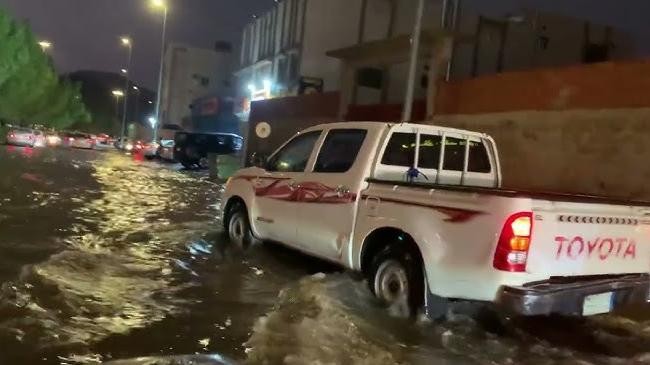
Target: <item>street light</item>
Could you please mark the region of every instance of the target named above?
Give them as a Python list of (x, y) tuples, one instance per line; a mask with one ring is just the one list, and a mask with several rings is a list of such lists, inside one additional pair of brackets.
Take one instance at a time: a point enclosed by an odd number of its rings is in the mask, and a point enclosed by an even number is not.
[(151, 116), (148, 119), (148, 121), (153, 129), (155, 129), (155, 128), (157, 124), (157, 119), (155, 117)]
[(139, 88), (136, 86), (131, 87), (134, 89), (132, 90), (139, 91)]
[(121, 71), (123, 73), (125, 80), (125, 96), (124, 100), (122, 121), (121, 136), (123, 142), (125, 135), (126, 131), (126, 127), (128, 108), (128, 98), (129, 82), (128, 71), (131, 67), (132, 55), (133, 43), (130, 37), (126, 36), (122, 36), (120, 39), (121, 45), (128, 49), (127, 60), (126, 68), (122, 68)]
[[(161, 114), (160, 112), (162, 100), (162, 88), (163, 74), (164, 60), (166, 40), (166, 29), (168, 10), (168, 6), (164, 0), (151, 0), (152, 7), (163, 11), (163, 19), (161, 41), (161, 47), (160, 62), (158, 82), (157, 98), (155, 112), (155, 117), (157, 121), (161, 120)], [(157, 138), (157, 129), (154, 128), (153, 135), (154, 142)]]
[(113, 90), (112, 93), (113, 96), (118, 97), (116, 98), (122, 97), (124, 96), (124, 92), (121, 90)]
[(43, 40), (38, 42), (39, 45), (44, 51), (50, 49), (52, 47), (52, 43), (48, 41)]

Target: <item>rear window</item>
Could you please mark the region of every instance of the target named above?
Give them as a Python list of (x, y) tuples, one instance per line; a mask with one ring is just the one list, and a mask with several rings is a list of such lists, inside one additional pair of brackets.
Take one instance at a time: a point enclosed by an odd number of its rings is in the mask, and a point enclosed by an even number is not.
[(449, 171), (463, 171), (464, 167), (466, 141), (462, 139), (450, 137), (446, 137), (445, 142), (445, 151), (443, 169)]
[(347, 172), (353, 165), (366, 137), (367, 131), (360, 129), (343, 129), (341, 130), (331, 130), (328, 134), (319, 153), (315, 167), (313, 172), (330, 173), (340, 173)]
[(483, 142), (469, 141), (469, 153), (468, 170), (469, 172), (484, 173), (491, 173), (491, 166), (489, 156), (486, 148)]
[(419, 160), (418, 164), (418, 168), (429, 169), (438, 169), (440, 159), (441, 149), (441, 145), (442, 137), (438, 135), (431, 135), (421, 134), (420, 137)]
[(412, 167), (414, 165), (414, 161), (416, 141), (416, 135), (412, 133), (393, 133), (389, 141), (381, 161), (383, 165)]

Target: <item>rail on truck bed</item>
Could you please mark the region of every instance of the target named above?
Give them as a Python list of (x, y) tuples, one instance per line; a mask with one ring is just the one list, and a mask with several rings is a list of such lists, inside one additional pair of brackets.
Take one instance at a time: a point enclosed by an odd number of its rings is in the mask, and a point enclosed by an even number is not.
[(506, 197), (521, 198), (529, 198), (541, 200), (583, 203), (594, 203), (629, 206), (637, 206), (650, 207), (650, 201), (623, 199), (601, 196), (581, 194), (576, 194), (553, 192), (534, 191), (481, 187), (453, 185), (444, 185), (432, 183), (419, 183), (369, 178), (365, 180), (370, 183), (425, 189), (429, 190), (435, 189), (474, 193), (486, 194)]

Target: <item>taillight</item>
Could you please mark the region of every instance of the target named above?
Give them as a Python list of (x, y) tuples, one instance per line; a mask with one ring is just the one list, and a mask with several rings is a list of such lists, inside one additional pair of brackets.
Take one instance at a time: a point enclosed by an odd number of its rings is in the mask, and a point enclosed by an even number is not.
[(532, 212), (521, 212), (512, 215), (507, 219), (503, 227), (497, 246), (493, 263), (494, 268), (502, 271), (515, 272), (525, 272), (528, 254), (532, 237)]

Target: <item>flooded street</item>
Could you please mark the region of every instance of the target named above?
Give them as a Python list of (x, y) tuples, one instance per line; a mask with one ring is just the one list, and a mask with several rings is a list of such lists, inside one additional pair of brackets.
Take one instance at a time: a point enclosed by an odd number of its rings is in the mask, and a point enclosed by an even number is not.
[[(455, 306), (448, 321), (440, 324), (392, 318), (375, 303), (364, 283), (329, 265), (276, 245), (264, 244), (243, 253), (228, 245), (221, 232), (219, 205), (222, 187), (198, 172), (181, 171), (175, 166), (134, 160), (129, 156), (91, 151), (26, 149), (0, 146), (0, 364), (91, 364), (143, 356), (222, 355), (238, 363), (263, 364), (650, 364), (650, 308), (636, 308), (623, 315), (600, 316), (585, 320), (552, 319), (508, 320), (482, 310), (472, 317), (464, 304)], [(196, 357), (196, 363), (218, 363), (215, 357)]]

